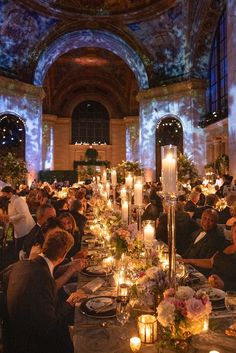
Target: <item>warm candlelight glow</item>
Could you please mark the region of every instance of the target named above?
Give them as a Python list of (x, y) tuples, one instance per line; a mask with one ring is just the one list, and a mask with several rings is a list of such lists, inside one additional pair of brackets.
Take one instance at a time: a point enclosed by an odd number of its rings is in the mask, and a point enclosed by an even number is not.
[(143, 200), (142, 201), (143, 197), (142, 193), (143, 191), (143, 186), (141, 182), (142, 181), (137, 181), (134, 185), (134, 205), (137, 206), (142, 206)]
[(108, 182), (106, 182), (106, 189), (107, 197), (111, 196), (110, 195), (110, 183)]
[(207, 332), (209, 328), (209, 317), (207, 317), (204, 319), (203, 326), (203, 332)]
[(117, 182), (117, 173), (115, 169), (112, 169), (111, 174), (111, 182), (112, 186), (116, 186)]
[(127, 187), (132, 188), (133, 184), (133, 178), (131, 174), (128, 174), (125, 178), (125, 183)]
[(215, 350), (211, 350), (211, 351), (208, 352), (210, 353), (220, 353), (220, 352)]
[(141, 342), (146, 343), (154, 343), (157, 339), (157, 320), (155, 316), (153, 315), (142, 315), (138, 317), (138, 325), (139, 335), (141, 339)]
[(127, 194), (126, 193), (126, 188), (124, 187), (122, 187), (120, 191), (120, 196), (121, 200), (127, 199), (126, 198)]
[(132, 337), (130, 340), (130, 347), (132, 352), (138, 352), (140, 350), (141, 346), (141, 341), (139, 337)]
[(102, 182), (104, 185), (107, 181), (107, 174), (105, 170), (102, 175)]
[(124, 201), (126, 200), (122, 201), (121, 207), (122, 215), (122, 221), (124, 222), (128, 222), (128, 201)]
[(176, 146), (163, 146), (162, 149), (162, 182), (163, 192), (168, 194), (169, 193), (176, 193), (177, 189), (177, 161), (176, 150)]
[(155, 235), (155, 229), (153, 225), (149, 223), (145, 225), (143, 229), (144, 237), (144, 241), (145, 243), (150, 242), (148, 243), (153, 242)]
[(109, 199), (107, 203), (107, 205), (108, 209), (112, 209), (112, 203), (110, 199)]

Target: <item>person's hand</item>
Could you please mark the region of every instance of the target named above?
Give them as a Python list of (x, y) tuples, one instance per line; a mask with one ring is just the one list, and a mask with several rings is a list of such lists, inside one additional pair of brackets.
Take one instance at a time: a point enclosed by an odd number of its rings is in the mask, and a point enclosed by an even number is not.
[(214, 274), (210, 276), (209, 275), (208, 281), (209, 285), (215, 288), (222, 289), (224, 288), (224, 282), (218, 275)]
[(76, 259), (84, 258), (88, 257), (88, 250), (86, 249), (82, 249), (73, 256), (73, 260)]
[(29, 256), (30, 261), (31, 260), (33, 259), (42, 252), (42, 248), (41, 245), (37, 244), (36, 244), (32, 246)]
[(75, 292), (71, 293), (71, 294), (66, 301), (71, 305), (73, 306), (80, 301), (85, 298), (87, 298), (87, 295), (83, 293)]
[(70, 266), (70, 270), (74, 273), (81, 271), (85, 266), (86, 268), (87, 262), (86, 260), (81, 258), (82, 259), (79, 259), (72, 261)]

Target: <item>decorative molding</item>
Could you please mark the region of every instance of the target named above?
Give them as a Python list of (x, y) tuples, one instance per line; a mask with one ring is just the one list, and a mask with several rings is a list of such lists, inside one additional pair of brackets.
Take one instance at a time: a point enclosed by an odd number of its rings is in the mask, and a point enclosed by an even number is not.
[(185, 81), (178, 83), (171, 84), (153, 88), (152, 89), (144, 90), (140, 91), (137, 96), (137, 101), (139, 102), (145, 99), (161, 98), (170, 96), (177, 95), (195, 90), (205, 90), (207, 86), (207, 84), (206, 80), (198, 79), (190, 79), (192, 80)]
[(0, 76), (0, 93), (6, 94), (5, 93), (5, 91), (11, 91), (13, 96), (21, 96), (27, 94), (25, 95), (36, 97), (42, 100), (44, 99), (45, 95), (43, 88), (32, 85), (16, 80)]

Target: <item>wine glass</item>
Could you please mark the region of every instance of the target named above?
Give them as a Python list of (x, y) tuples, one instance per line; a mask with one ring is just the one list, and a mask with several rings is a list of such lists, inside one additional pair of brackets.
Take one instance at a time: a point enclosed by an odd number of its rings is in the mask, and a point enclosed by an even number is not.
[(228, 311), (230, 312), (232, 316), (232, 320), (234, 321), (234, 316), (236, 313), (236, 291), (227, 291), (225, 297), (225, 305)]
[[(123, 302), (119, 302), (117, 304), (116, 311), (116, 315), (117, 321), (121, 324), (122, 328), (128, 322), (130, 315), (130, 304), (128, 303)], [(119, 337), (123, 340), (126, 340), (128, 337), (124, 334), (123, 334)]]

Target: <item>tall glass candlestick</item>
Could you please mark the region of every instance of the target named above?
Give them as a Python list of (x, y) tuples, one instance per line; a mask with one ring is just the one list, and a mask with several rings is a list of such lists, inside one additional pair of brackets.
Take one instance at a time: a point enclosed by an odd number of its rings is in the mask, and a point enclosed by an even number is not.
[(110, 195), (110, 183), (108, 182), (106, 182), (105, 186), (105, 190), (107, 194), (108, 199)]
[(106, 184), (107, 180), (107, 174), (106, 170), (104, 170), (102, 176), (102, 183), (105, 184)]
[(125, 183), (128, 188), (132, 188), (133, 186), (133, 177), (131, 173), (127, 173), (129, 174), (125, 177)]
[(134, 185), (134, 205), (137, 206), (142, 206), (143, 200), (143, 186), (140, 180), (138, 180)]
[(168, 207), (167, 212), (168, 222), (167, 226), (168, 230), (168, 237), (169, 259), (169, 279), (170, 287), (175, 289), (176, 285), (176, 265), (175, 242), (175, 209), (177, 194), (177, 146), (167, 145), (169, 146), (162, 146), (162, 187)]
[(128, 221), (128, 210), (129, 206), (128, 205), (128, 201), (124, 200), (125, 201), (122, 201), (121, 205), (122, 221), (125, 223), (129, 222)]
[(111, 172), (111, 184), (112, 186), (116, 186), (117, 184), (117, 173), (115, 169), (112, 169)]

